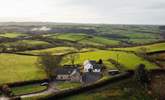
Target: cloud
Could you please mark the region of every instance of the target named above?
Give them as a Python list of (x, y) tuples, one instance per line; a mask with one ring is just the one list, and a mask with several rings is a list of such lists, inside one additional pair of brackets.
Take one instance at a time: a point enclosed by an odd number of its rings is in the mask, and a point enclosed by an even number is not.
[(82, 23), (80, 22), (93, 23), (109, 23), (118, 24), (122, 23), (127, 24), (165, 24), (165, 1), (163, 0), (0, 0), (0, 21), (44, 21), (65, 22), (75, 22)]

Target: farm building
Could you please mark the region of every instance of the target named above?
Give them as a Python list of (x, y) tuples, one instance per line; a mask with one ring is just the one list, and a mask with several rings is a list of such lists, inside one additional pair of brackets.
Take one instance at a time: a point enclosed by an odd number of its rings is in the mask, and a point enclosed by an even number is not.
[(79, 68), (71, 66), (69, 66), (65, 67), (67, 66), (60, 68), (56, 68), (54, 72), (56, 75), (56, 80), (62, 81), (66, 81), (79, 82), (81, 81), (81, 76)]
[(103, 65), (93, 60), (88, 60), (84, 61), (83, 65), (84, 67), (84, 72), (101, 72)]

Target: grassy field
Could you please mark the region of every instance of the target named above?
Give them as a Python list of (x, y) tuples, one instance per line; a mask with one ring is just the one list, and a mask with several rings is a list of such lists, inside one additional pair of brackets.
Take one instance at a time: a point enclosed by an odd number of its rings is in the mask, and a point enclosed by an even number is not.
[[(108, 68), (114, 68), (114, 66), (110, 66), (113, 64), (109, 64), (111, 63), (107, 60), (111, 58), (112, 59), (116, 61), (117, 61), (117, 54), (118, 56), (118, 62), (125, 66), (125, 69), (135, 69), (137, 65), (139, 65), (141, 63), (145, 64), (148, 70), (149, 69), (157, 68), (157, 66), (156, 65), (145, 60), (135, 55), (135, 54), (123, 52), (115, 51), (97, 50), (99, 51), (90, 52), (80, 53), (79, 54), (80, 57), (76, 59), (75, 63), (80, 64), (82, 64), (84, 61), (89, 59), (90, 60), (96, 60), (103, 59), (104, 63), (106, 64)], [(65, 60), (63, 61), (68, 61), (64, 58)], [(67, 63), (69, 62), (65, 62), (63, 63)]]
[(0, 84), (9, 83), (24, 81), (35, 80), (45, 79), (46, 77), (46, 76), (45, 72), (38, 67), (37, 67), (36, 63), (37, 59), (37, 57), (28, 56), (24, 56), (12, 54), (0, 54), (0, 68), (1, 72), (0, 79)]
[(73, 41), (77, 41), (82, 39), (88, 37), (88, 35), (80, 33), (75, 34), (71, 33), (73, 34), (70, 33), (68, 34), (60, 34), (53, 37), (53, 38), (57, 39), (68, 40)]
[(6, 33), (4, 34), (0, 34), (0, 36), (10, 38), (15, 38), (21, 36), (26, 36), (28, 34), (16, 33)]
[[(147, 49), (146, 50), (146, 52), (150, 52), (161, 51), (165, 50), (165, 43), (157, 43), (155, 44), (149, 45), (139, 46), (135, 47), (121, 48), (113, 48), (113, 50), (118, 50), (129, 51), (142, 52), (144, 52), (141, 50)], [(143, 48), (144, 49), (142, 49), (142, 48)]]
[(14, 93), (14, 95), (19, 95), (23, 94), (32, 93), (40, 91), (47, 89), (47, 87), (45, 86), (40, 86), (40, 84), (35, 84), (33, 85), (29, 85), (18, 87), (16, 87), (12, 88), (12, 93)]
[(0, 44), (7, 46), (8, 47), (21, 44), (22, 46), (24, 44), (28, 46), (30, 45), (31, 46), (38, 46), (43, 45), (41, 46), (46, 45), (52, 45), (50, 43), (42, 41), (36, 40), (21, 40), (14, 42), (10, 42), (2, 43)]
[(56, 47), (47, 49), (38, 50), (26, 51), (22, 53), (32, 54), (36, 55), (41, 53), (48, 52), (52, 53), (54, 55), (58, 55), (67, 53), (71, 52), (76, 51), (76, 49), (72, 47)]

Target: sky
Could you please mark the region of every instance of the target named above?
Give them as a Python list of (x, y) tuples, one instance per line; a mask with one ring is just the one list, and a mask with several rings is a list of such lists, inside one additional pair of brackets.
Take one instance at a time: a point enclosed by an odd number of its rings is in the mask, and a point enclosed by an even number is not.
[(0, 0), (0, 22), (11, 22), (9, 21), (16, 22), (29, 22), (27, 21), (34, 22), (40, 22), (38, 21), (47, 22), (56, 22), (87, 23), (95, 23), (116, 24), (154, 24), (165, 25), (165, 0)]

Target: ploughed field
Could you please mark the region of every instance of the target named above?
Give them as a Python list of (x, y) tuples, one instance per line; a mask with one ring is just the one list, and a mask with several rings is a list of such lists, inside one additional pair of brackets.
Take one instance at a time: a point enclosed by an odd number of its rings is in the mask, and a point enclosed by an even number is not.
[[(33, 26), (20, 27), (25, 30), (23, 31), (19, 30), (19, 32), (13, 29), (13, 32), (7, 32), (5, 31), (0, 33), (0, 67), (1, 71), (0, 76), (0, 84), (11, 83), (26, 81), (37, 80), (41, 80), (47, 78), (47, 77), (44, 71), (37, 66), (37, 60), (40, 54), (44, 52), (49, 52), (55, 55), (65, 55), (61, 64), (62, 65), (67, 64), (71, 64), (68, 59), (67, 54), (72, 54), (77, 53), (79, 56), (74, 63), (78, 64), (82, 64), (84, 60), (96, 60), (103, 59), (104, 63), (108, 69), (116, 69), (115, 65), (112, 61), (117, 61), (122, 65), (124, 69), (135, 69), (138, 64), (144, 63), (148, 69), (158, 68), (159, 67), (155, 64), (146, 60), (133, 52), (137, 52), (141, 50), (146, 50), (146, 52), (150, 52), (159, 51), (165, 50), (165, 43), (157, 43), (149, 45), (144, 44), (147, 43), (159, 42), (163, 40), (162, 35), (160, 32), (162, 30), (157, 26), (125, 26), (119, 25), (115, 26), (111, 25), (63, 25), (59, 26), (55, 25), (50, 27), (55, 29), (53, 31), (45, 32), (40, 31), (32, 32), (29, 30), (27, 32), (23, 32), (29, 29)], [(6, 26), (6, 30), (8, 27), (10, 30), (10, 26)], [(128, 46), (135, 46), (137, 47), (126, 47)], [(144, 46), (137, 46), (143, 44)], [(128, 51), (134, 51), (132, 52), (126, 52)]]

